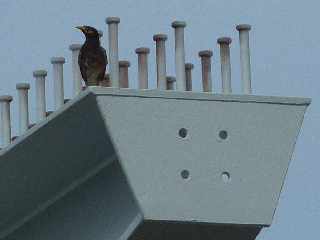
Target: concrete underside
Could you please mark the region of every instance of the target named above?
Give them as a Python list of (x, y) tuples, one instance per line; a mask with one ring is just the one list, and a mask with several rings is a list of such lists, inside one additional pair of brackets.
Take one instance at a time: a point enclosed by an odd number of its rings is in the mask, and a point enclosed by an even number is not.
[(128, 240), (175, 240), (179, 239), (188, 240), (224, 240), (228, 239), (233, 240), (254, 240), (259, 233), (262, 227), (258, 226), (254, 226), (228, 225), (230, 226), (208, 224), (190, 223), (177, 222), (155, 221), (144, 221), (136, 230)]

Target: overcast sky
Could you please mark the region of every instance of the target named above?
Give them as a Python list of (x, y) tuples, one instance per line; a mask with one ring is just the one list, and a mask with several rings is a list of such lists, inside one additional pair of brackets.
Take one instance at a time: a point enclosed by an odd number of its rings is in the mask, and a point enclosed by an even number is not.
[[(220, 92), (220, 75), (219, 50), (215, 40), (220, 36), (230, 36), (233, 40), (231, 51), (233, 89), (235, 93), (240, 93), (239, 54), (238, 33), (234, 30), (237, 23), (248, 23), (252, 25), (251, 38), (252, 68), (252, 84), (254, 94), (263, 95), (296, 96), (312, 97), (313, 101), (307, 112), (288, 173), (273, 223), (271, 227), (263, 230), (257, 240), (282, 239), (300, 240), (305, 238), (314, 239), (319, 238), (320, 206), (320, 192), (318, 186), (320, 179), (319, 169), (320, 119), (320, 101), (318, 95), (320, 91), (319, 73), (320, 69), (320, 44), (319, 15), (320, 3), (315, 0), (302, 1), (292, 0), (245, 1), (233, 0), (204, 0), (200, 1), (166, 0), (159, 1), (153, 0), (96, 0), (92, 1), (82, 0), (73, 1), (67, 0), (34, 0), (30, 1), (16, 0), (0, 0), (0, 71), (1, 75), (0, 86), (0, 94), (11, 94), (16, 99), (16, 82), (30, 82), (34, 90), (32, 71), (41, 68), (48, 70), (47, 89), (48, 110), (52, 109), (52, 71), (49, 57), (56, 56), (66, 56), (65, 73), (66, 98), (70, 97), (72, 92), (70, 54), (68, 47), (71, 43), (83, 43), (83, 35), (73, 27), (85, 24), (103, 30), (105, 35), (102, 39), (103, 45), (107, 47), (105, 17), (118, 15), (121, 19), (119, 38), (120, 58), (131, 61), (130, 74), (130, 86), (136, 88), (137, 61), (134, 49), (142, 46), (151, 47), (150, 62), (150, 75), (151, 87), (155, 87), (155, 53), (152, 35), (160, 32), (168, 34), (167, 51), (168, 74), (174, 74), (174, 37), (171, 22), (175, 20), (184, 20), (188, 23), (185, 30), (186, 60), (195, 64), (194, 75), (195, 90), (200, 90), (200, 65), (198, 50), (212, 49), (214, 53), (213, 60), (213, 76), (215, 92)], [(13, 133), (17, 134), (17, 102), (13, 101), (12, 107)], [(34, 91), (30, 92), (31, 121), (34, 121)]]

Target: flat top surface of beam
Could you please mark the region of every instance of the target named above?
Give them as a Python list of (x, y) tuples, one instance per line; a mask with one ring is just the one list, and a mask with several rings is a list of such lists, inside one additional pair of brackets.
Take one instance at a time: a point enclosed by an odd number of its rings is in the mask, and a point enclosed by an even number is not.
[(97, 95), (112, 95), (138, 97), (158, 98), (181, 99), (201, 100), (212, 101), (250, 102), (269, 103), (279, 104), (296, 105), (308, 105), (312, 102), (310, 98), (294, 97), (270, 96), (251, 95), (223, 94), (216, 94), (200, 92), (192, 92), (184, 91), (186, 92), (176, 91), (170, 91), (153, 89), (147, 90), (125, 89), (108, 88), (98, 87), (91, 87), (86, 91), (90, 91)]

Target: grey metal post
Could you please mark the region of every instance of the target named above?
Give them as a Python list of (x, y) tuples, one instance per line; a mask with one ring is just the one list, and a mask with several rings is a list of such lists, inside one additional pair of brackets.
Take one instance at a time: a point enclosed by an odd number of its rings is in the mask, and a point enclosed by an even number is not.
[(78, 62), (79, 51), (80, 51), (82, 45), (80, 44), (73, 44), (69, 46), (69, 48), (72, 52), (72, 65), (73, 83), (73, 95), (75, 96), (79, 94), (82, 90), (82, 78), (79, 67)]
[(54, 106), (55, 110), (59, 109), (64, 103), (64, 93), (63, 74), (63, 65), (65, 62), (65, 58), (61, 57), (54, 57), (50, 59), (53, 66), (53, 70), (54, 98)]
[(109, 67), (110, 71), (111, 86), (115, 88), (119, 88), (120, 85), (119, 80), (119, 69), (118, 42), (118, 25), (120, 22), (120, 18), (116, 17), (110, 17), (106, 18), (106, 20), (107, 25), (108, 23), (108, 27), (109, 51), (109, 57), (110, 63)]
[(165, 90), (166, 88), (166, 57), (165, 42), (167, 39), (167, 35), (163, 34), (157, 34), (153, 36), (153, 39), (156, 43), (156, 54), (157, 74), (157, 88), (161, 90)]
[(142, 48), (137, 48), (135, 51), (138, 56), (138, 85), (139, 89), (148, 89), (148, 54), (150, 53), (150, 49), (145, 47), (140, 47)]
[(227, 37), (222, 37), (217, 40), (217, 42), (220, 46), (221, 71), (222, 87), (222, 91), (224, 94), (228, 94), (232, 93), (231, 80), (231, 71), (230, 52), (230, 45), (232, 41), (231, 38)]
[(167, 88), (165, 89), (170, 90), (174, 90), (174, 83), (176, 82), (176, 78), (172, 76), (167, 76), (166, 78), (167, 84)]
[(13, 99), (12, 96), (6, 95), (2, 95), (4, 96), (0, 96), (1, 110), (2, 129), (2, 146), (5, 147), (10, 144), (11, 140), (11, 128), (10, 109), (10, 103), (12, 100)]
[(185, 64), (185, 57), (184, 36), (184, 28), (186, 27), (186, 23), (183, 21), (173, 21), (172, 26), (175, 30), (175, 60), (176, 76), (176, 80), (177, 90), (180, 91), (185, 91), (186, 89), (186, 85)]
[(240, 50), (241, 73), (242, 85), (242, 89), (245, 94), (250, 94), (252, 93), (251, 84), (251, 71), (250, 58), (249, 37), (249, 31), (251, 30), (251, 26), (247, 24), (241, 24), (236, 26), (236, 28), (239, 32)]
[(129, 80), (128, 69), (130, 65), (130, 63), (129, 61), (121, 60), (123, 61), (119, 61), (119, 74), (120, 84), (120, 88), (128, 88), (129, 86)]
[(194, 67), (195, 66), (191, 63), (186, 63), (185, 66), (186, 82), (186, 91), (192, 91), (192, 70)]
[(210, 50), (199, 51), (199, 56), (201, 57), (202, 71), (202, 79), (203, 91), (206, 92), (211, 92), (212, 90), (212, 85), (211, 66), (211, 58), (213, 54), (214, 53)]
[(19, 106), (19, 135), (21, 135), (26, 131), (28, 130), (29, 126), (29, 117), (28, 98), (28, 91), (30, 88), (30, 84), (26, 83), (18, 83), (16, 86), (17, 92), (18, 90)]
[(45, 77), (47, 76), (47, 72), (44, 70), (37, 70), (33, 72), (33, 76), (35, 77), (36, 81), (36, 104), (37, 120), (38, 122), (42, 120), (46, 117), (46, 107), (45, 88)]

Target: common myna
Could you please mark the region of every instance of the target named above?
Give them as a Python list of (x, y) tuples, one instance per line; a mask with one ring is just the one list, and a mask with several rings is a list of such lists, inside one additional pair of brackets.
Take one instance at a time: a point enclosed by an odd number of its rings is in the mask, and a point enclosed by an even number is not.
[(107, 63), (108, 63), (107, 59), (107, 55), (105, 50), (100, 44), (99, 33), (95, 28), (88, 26), (79, 26), (75, 27), (82, 31), (86, 38), (85, 42), (82, 46), (79, 53), (78, 62), (80, 69), (81, 75), (87, 86), (98, 86), (100, 82), (104, 79), (106, 68)]

